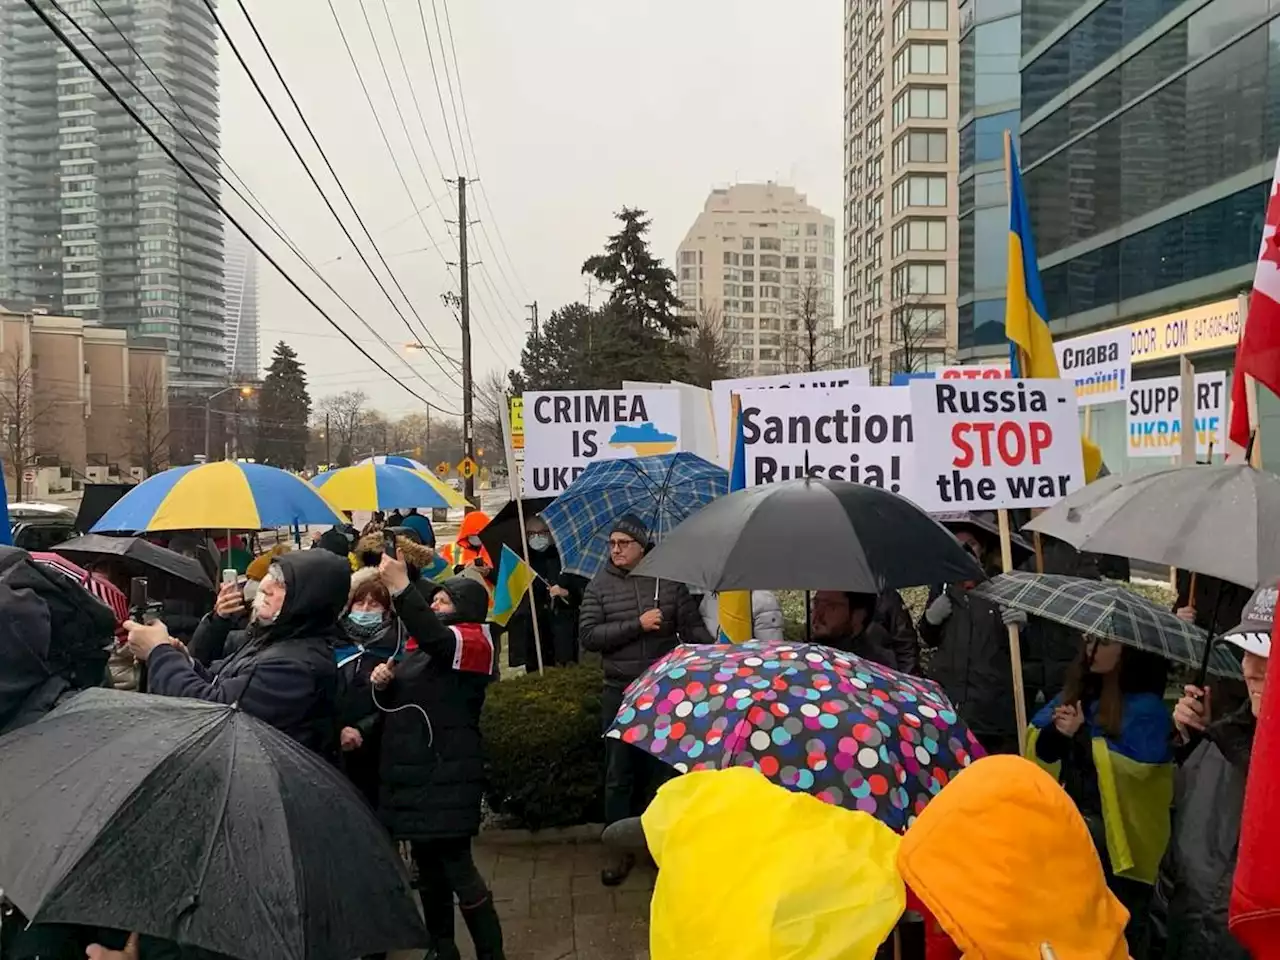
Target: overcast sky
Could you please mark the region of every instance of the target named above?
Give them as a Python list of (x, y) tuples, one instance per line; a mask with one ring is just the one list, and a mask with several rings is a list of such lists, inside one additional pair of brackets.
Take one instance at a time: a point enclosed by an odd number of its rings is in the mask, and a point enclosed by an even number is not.
[[(629, 4), (597, 0), (454, 0), (449, 4), (460, 82), (446, 40), (443, 60), (430, 0), (421, 0), (453, 148), (441, 112), (417, 0), (332, 0), (400, 168), (399, 174), (370, 110), (326, 0), (246, 0), (246, 5), (348, 192), (421, 320), (449, 354), (459, 357), (459, 329), (438, 295), (454, 287), (445, 262), (456, 257), (456, 189), (444, 181), (464, 172), (481, 180), (469, 197), (471, 233), (474, 344), (476, 373), (516, 365), (527, 327), (527, 303), (537, 299), (542, 314), (587, 295), (580, 267), (613, 230), (612, 214), (625, 204), (650, 211), (654, 252), (669, 260), (711, 188), (737, 181), (774, 179), (795, 186), (840, 223), (841, 181), (841, 5), (833, 0), (643, 0)], [(223, 155), (289, 237), (397, 353), (393, 357), (264, 225), (226, 191), (230, 208), (317, 302), (392, 372), (444, 408), (459, 409), (460, 389), (422, 352), (407, 355), (402, 346), (414, 339), (348, 244), (224, 41), (221, 58)], [(311, 377), (313, 398), (359, 386), (389, 414), (421, 409), (421, 404), (362, 357), (268, 265), (261, 273), (263, 363), (279, 338), (297, 348)], [(370, 259), (382, 273), (234, 3), (218, 5), (237, 45)], [(457, 132), (445, 65), (469, 120), (471, 142)], [(407, 139), (378, 60), (381, 51), (409, 130)], [(388, 12), (412, 81), (412, 94), (388, 27)], [(412, 313), (402, 306), (418, 337), (431, 344)], [(434, 158), (413, 100), (414, 92), (435, 152)], [(445, 0), (436, 0), (436, 13), (445, 32)]]

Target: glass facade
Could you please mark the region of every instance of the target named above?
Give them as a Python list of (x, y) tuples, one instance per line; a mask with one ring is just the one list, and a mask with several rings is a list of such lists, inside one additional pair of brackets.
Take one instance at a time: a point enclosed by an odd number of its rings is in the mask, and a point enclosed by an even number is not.
[(1109, 0), (1093, 5), (1076, 0), (1024, 0), (1021, 49), (1035, 58), (1023, 67), (1021, 164), (1050, 316), (1055, 320), (1179, 286), (1211, 298), (1235, 291), (1237, 277), (1213, 278), (1248, 265), (1256, 258), (1273, 160), (1280, 142), (1280, 0)]

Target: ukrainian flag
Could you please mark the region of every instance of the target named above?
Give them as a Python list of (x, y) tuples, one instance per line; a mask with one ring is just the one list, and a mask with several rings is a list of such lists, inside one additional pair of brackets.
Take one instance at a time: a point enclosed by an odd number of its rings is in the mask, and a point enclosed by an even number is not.
[(489, 621), (504, 626), (506, 625), (519, 606), (524, 596), (529, 590), (536, 576), (531, 567), (508, 546), (504, 544), (501, 556), (496, 585), (491, 600)]
[[(1011, 371), (1015, 378), (1056, 379), (1060, 376), (1048, 321), (1048, 310), (1038, 269), (1038, 263), (1028, 207), (1021, 179), (1017, 157), (1010, 132), (1005, 130), (1006, 163), (1009, 188), (1010, 225), (1009, 229), (1006, 298), (1006, 336), (1009, 342)], [(1082, 452), (1086, 483), (1096, 479), (1102, 466), (1101, 450), (1086, 437), (1082, 437)]]
[[(729, 591), (718, 595), (719, 636), (718, 643), (743, 643), (752, 639), (753, 621), (750, 591)], [(741, 398), (736, 392), (731, 399), (731, 405), (734, 441), (731, 456), (729, 493), (746, 488), (746, 467), (745, 440), (741, 422)]]

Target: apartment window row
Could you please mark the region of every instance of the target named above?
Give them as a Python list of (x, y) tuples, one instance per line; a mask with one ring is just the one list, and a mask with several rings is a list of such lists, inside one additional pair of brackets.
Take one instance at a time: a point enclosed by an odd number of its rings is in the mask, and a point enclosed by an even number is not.
[(943, 42), (920, 42), (914, 41), (909, 43), (895, 56), (893, 66), (893, 82), (895, 86), (902, 82), (908, 75), (946, 75), (948, 71), (947, 60), (947, 44)]
[(944, 296), (947, 292), (947, 271), (945, 263), (907, 263), (894, 268), (891, 279), (891, 289), (894, 300), (920, 296)]
[(894, 342), (906, 342), (917, 345), (923, 340), (931, 338), (939, 338), (945, 335), (945, 308), (939, 305), (913, 305), (895, 310), (892, 321), (891, 338)]
[(894, 228), (892, 234), (892, 256), (897, 257), (906, 252), (944, 252), (947, 248), (947, 222), (942, 219), (911, 219), (898, 224)]
[(893, 22), (893, 34), (895, 43), (901, 40), (908, 30), (947, 30), (947, 0), (908, 0), (895, 11)]
[(947, 177), (943, 175), (931, 175), (913, 174), (902, 178), (894, 184), (892, 194), (892, 208), (895, 215), (910, 206), (944, 207), (947, 203)]
[(892, 149), (893, 167), (895, 171), (909, 163), (943, 163), (947, 162), (948, 144), (948, 131), (921, 131), (909, 130), (895, 140)]
[(895, 98), (892, 109), (893, 126), (895, 129), (910, 119), (947, 119), (948, 114), (947, 99), (947, 87), (940, 87), (911, 86)]

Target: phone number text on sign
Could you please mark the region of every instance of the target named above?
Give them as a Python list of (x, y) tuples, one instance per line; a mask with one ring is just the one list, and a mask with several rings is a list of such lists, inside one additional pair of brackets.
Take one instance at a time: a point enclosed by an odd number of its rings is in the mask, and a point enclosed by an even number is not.
[(915, 453), (918, 476), (915, 499), (928, 510), (939, 511), (973, 508), (1047, 507), (1084, 484), (1075, 384), (1062, 380), (920, 381), (911, 384), (913, 420), (917, 440)]

